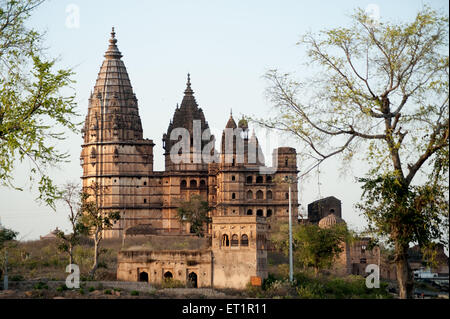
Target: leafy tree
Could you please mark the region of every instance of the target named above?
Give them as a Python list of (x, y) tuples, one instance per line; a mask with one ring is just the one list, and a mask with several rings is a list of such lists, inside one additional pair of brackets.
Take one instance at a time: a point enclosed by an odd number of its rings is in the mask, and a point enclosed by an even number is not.
[(120, 213), (116, 211), (110, 212), (103, 212), (99, 207), (99, 198), (101, 198), (102, 194), (108, 190), (108, 187), (102, 186), (95, 182), (94, 182), (89, 186), (85, 187), (81, 195), (81, 207), (82, 215), (80, 219), (81, 225), (90, 231), (87, 232), (92, 236), (94, 243), (94, 260), (89, 274), (92, 279), (95, 275), (95, 273), (99, 266), (99, 257), (104, 251), (101, 247), (101, 243), (105, 230), (110, 229), (114, 224), (114, 223), (120, 219)]
[(18, 234), (18, 232), (16, 232), (10, 229), (8, 229), (0, 225), (0, 275), (0, 279), (2, 276), (4, 271), (6, 274), (6, 261), (4, 256), (5, 256), (3, 251), (4, 249), (8, 249), (8, 242), (15, 240), (15, 239)]
[(195, 234), (200, 237), (204, 237), (204, 224), (208, 225), (211, 221), (211, 219), (208, 214), (211, 209), (209, 206), (207, 201), (202, 200), (201, 196), (197, 195), (192, 195), (190, 200), (182, 203), (178, 210), (178, 218), (181, 224), (186, 223), (186, 222), (190, 224), (191, 232)]
[(10, 229), (5, 228), (0, 225), (0, 249), (2, 249), (7, 241), (10, 241), (15, 239), (18, 233)]
[(299, 43), (307, 47), (309, 68), (318, 67), (316, 75), (304, 82), (297, 81), (292, 75), (272, 70), (265, 75), (270, 84), (267, 93), (278, 114), (270, 120), (255, 120), (265, 126), (294, 134), (305, 146), (301, 152), (306, 164), (302, 169), (305, 175), (317, 167), (325, 160), (335, 156), (341, 157), (344, 165), (353, 158), (363, 160), (370, 168), (366, 177), (358, 180), (363, 183), (364, 199), (360, 206), (370, 225), (380, 236), (385, 235), (394, 246), (397, 275), (401, 298), (411, 298), (413, 290), (413, 277), (407, 261), (407, 253), (410, 243), (417, 242), (421, 245), (443, 238), (443, 230), (438, 226), (448, 224), (448, 197), (445, 193), (448, 182), (449, 118), (449, 97), (448, 16), (426, 7), (410, 22), (397, 24), (373, 21), (360, 9), (353, 16), (353, 25), (323, 31), (317, 34), (307, 33)]
[[(316, 275), (323, 269), (332, 267), (336, 259), (343, 250), (343, 243), (351, 241), (352, 237), (345, 224), (338, 224), (329, 228), (321, 228), (317, 225), (313, 224), (301, 224), (293, 227), (293, 256), (295, 264), (304, 268), (313, 268)], [(281, 249), (288, 257), (289, 251), (288, 225), (282, 223), (276, 232), (272, 235), (271, 239), (277, 248)]]
[(38, 179), (39, 200), (54, 208), (56, 199), (61, 195), (47, 173), (48, 166), (54, 166), (65, 161), (68, 155), (56, 149), (54, 143), (65, 138), (65, 130), (77, 132), (77, 124), (73, 123), (73, 118), (76, 114), (75, 109), (74, 96), (63, 96), (60, 90), (68, 88), (73, 83), (71, 79), (72, 71), (62, 69), (54, 70), (56, 60), (48, 58), (42, 47), (43, 35), (27, 26), (28, 21), (32, 13), (44, 1), (40, 0), (6, 0), (0, 2), (0, 185), (21, 189), (14, 185), (13, 171), (17, 161), (21, 162), (28, 160), (32, 164), (29, 175), (32, 182)]
[(88, 233), (88, 229), (81, 221), (82, 214), (81, 205), (81, 191), (78, 185), (74, 183), (67, 183), (63, 188), (62, 200), (65, 204), (69, 210), (68, 218), (72, 228), (72, 232), (70, 234), (66, 234), (62, 231), (60, 231), (56, 234), (59, 240), (59, 244), (58, 246), (59, 250), (64, 252), (68, 254), (69, 258), (69, 264), (73, 264), (73, 252), (74, 248), (79, 242), (81, 236)]

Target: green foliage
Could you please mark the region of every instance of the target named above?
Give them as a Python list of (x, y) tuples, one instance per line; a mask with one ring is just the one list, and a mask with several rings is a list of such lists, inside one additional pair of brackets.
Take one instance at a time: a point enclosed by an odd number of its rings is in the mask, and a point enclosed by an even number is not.
[(204, 237), (204, 224), (208, 225), (211, 221), (211, 219), (208, 215), (208, 212), (212, 209), (209, 206), (207, 201), (202, 200), (201, 196), (197, 195), (192, 195), (189, 201), (183, 202), (177, 210), (178, 214), (177, 216), (181, 223), (190, 223), (191, 231), (193, 233), (200, 237)]
[(95, 291), (95, 288), (94, 287), (90, 287), (89, 286), (88, 291), (91, 292)]
[(10, 241), (15, 239), (18, 234), (18, 232), (16, 232), (10, 229), (5, 228), (0, 225), (0, 249), (2, 249), (5, 242)]
[(363, 184), (363, 201), (356, 206), (363, 211), (369, 223), (369, 231), (377, 234), (381, 237), (387, 238), (389, 242), (395, 242), (403, 246), (407, 246), (411, 242), (418, 242), (422, 248), (432, 245), (432, 240), (441, 239), (446, 228), (448, 228), (448, 211), (449, 209), (447, 196), (448, 188), (436, 183), (417, 186), (416, 185), (408, 186), (401, 182), (397, 176), (393, 174), (386, 174), (372, 178), (362, 178), (358, 180)]
[(68, 154), (57, 150), (54, 144), (65, 139), (65, 131), (77, 131), (78, 124), (72, 121), (77, 114), (75, 110), (74, 96), (63, 96), (60, 92), (64, 89), (71, 88), (73, 71), (64, 69), (54, 70), (56, 60), (48, 59), (42, 45), (43, 36), (27, 26), (32, 11), (44, 1), (38, 0), (7, 0), (0, 3), (0, 61), (0, 128), (0, 184), (18, 189), (14, 184), (13, 170), (18, 161), (27, 160), (33, 165), (29, 172), (30, 180), (34, 181), (38, 177), (37, 183), (39, 194), (38, 200), (48, 205), (54, 209), (56, 199), (60, 197), (60, 192), (46, 172), (47, 168), (66, 161)]
[(166, 278), (162, 281), (161, 288), (185, 288), (186, 286), (184, 283), (178, 280), (171, 278)]
[(34, 287), (35, 290), (40, 290), (44, 289), (48, 290), (48, 285), (46, 283), (42, 282), (39, 282), (35, 284)]
[(291, 284), (286, 277), (281, 277), (270, 274), (263, 284), (263, 288), (260, 294), (254, 294), (253, 297), (288, 298), (313, 299), (332, 299), (369, 298), (373, 299), (380, 298), (391, 298), (391, 296), (387, 291), (387, 284), (383, 282), (380, 283), (380, 288), (374, 289), (370, 289), (366, 287), (364, 278), (360, 276), (355, 276), (351, 275), (343, 277), (325, 276), (316, 276), (306, 272), (299, 272), (294, 274), (294, 282)]
[(106, 289), (104, 292), (104, 294), (109, 295), (113, 294), (112, 293), (110, 289)]
[[(294, 260), (297, 265), (303, 267), (312, 267), (317, 273), (322, 269), (331, 267), (334, 261), (342, 251), (342, 243), (351, 239), (350, 233), (344, 224), (338, 224), (329, 228), (320, 228), (319, 226), (311, 224), (301, 224), (293, 227), (293, 250)], [(289, 252), (289, 242), (287, 225), (281, 225), (279, 230), (272, 235), (275, 246), (282, 250), (287, 256)]]
[(131, 297), (132, 296), (139, 296), (139, 291), (133, 290), (130, 292)]
[(56, 288), (57, 293), (58, 292), (62, 292), (68, 290), (68, 287), (64, 284), (61, 285)]

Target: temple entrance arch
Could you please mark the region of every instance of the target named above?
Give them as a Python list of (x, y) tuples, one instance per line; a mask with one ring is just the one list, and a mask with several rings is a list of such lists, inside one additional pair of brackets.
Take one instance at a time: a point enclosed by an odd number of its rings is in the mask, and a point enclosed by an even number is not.
[(169, 280), (173, 278), (173, 274), (169, 271), (166, 271), (163, 276), (165, 280)]
[(191, 272), (190, 274), (189, 272), (188, 279), (188, 286), (192, 288), (197, 288), (198, 286), (197, 278), (197, 274), (195, 272)]
[(149, 281), (148, 274), (147, 272), (143, 271), (144, 272), (140, 272), (139, 275), (139, 281), (142, 282), (147, 282)]

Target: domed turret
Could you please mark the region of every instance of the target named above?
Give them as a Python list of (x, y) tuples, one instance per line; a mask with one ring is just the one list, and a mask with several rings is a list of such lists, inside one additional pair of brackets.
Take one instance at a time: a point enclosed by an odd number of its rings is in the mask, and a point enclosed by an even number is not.
[(338, 224), (345, 224), (345, 221), (341, 218), (332, 213), (323, 218), (319, 221), (318, 226), (321, 228), (330, 228)]

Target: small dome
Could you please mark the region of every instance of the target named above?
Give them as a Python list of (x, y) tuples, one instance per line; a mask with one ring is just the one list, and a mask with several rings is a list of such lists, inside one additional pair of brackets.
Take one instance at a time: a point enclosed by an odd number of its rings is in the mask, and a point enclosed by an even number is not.
[(318, 224), (320, 228), (330, 228), (337, 224), (344, 223), (345, 225), (345, 221), (341, 218), (332, 213), (328, 215), (320, 220)]

